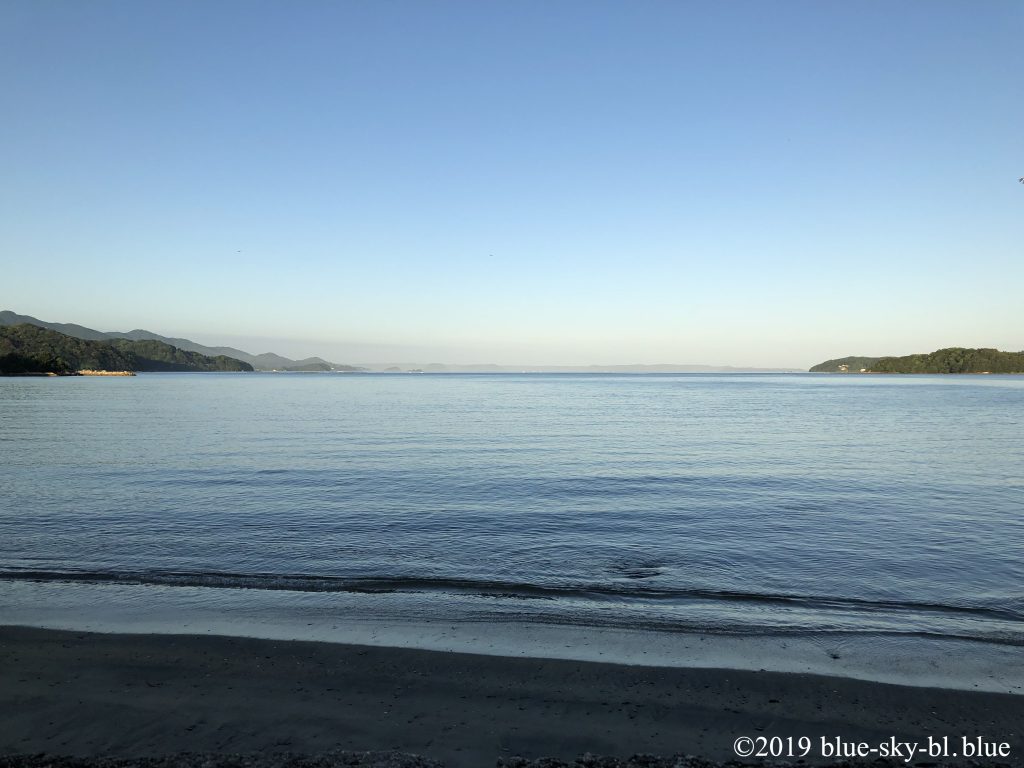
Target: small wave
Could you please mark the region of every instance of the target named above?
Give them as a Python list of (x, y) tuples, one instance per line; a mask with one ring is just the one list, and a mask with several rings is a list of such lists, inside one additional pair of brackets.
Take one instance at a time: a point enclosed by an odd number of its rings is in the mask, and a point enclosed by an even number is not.
[(890, 601), (831, 596), (761, 593), (724, 590), (655, 588), (636, 583), (647, 574), (632, 576), (630, 584), (549, 585), (526, 583), (434, 577), (342, 577), (300, 574), (152, 571), (59, 571), (27, 570), (0, 570), (0, 581), (17, 581), (141, 585), (160, 586), (374, 594), (432, 592), (510, 599), (567, 600), (643, 603), (684, 603), (690, 601), (715, 601), (786, 606), (819, 611), (933, 613), (1024, 622), (1024, 611), (1011, 607), (964, 606), (918, 601)]
[(664, 573), (664, 567), (658, 564), (629, 564), (621, 563), (613, 565), (609, 568), (610, 572), (614, 573), (628, 579), (645, 579), (657, 577)]

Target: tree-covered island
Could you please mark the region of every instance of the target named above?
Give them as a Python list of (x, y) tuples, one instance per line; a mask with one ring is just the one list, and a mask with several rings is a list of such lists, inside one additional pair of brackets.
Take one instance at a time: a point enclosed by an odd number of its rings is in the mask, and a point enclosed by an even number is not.
[(1006, 352), (989, 348), (966, 348), (952, 347), (925, 354), (914, 354), (905, 356), (872, 358), (868, 357), (849, 357), (830, 360), (812, 367), (810, 372), (823, 372), (927, 374), (969, 374), (996, 373), (1011, 374), (1024, 373), (1024, 352)]

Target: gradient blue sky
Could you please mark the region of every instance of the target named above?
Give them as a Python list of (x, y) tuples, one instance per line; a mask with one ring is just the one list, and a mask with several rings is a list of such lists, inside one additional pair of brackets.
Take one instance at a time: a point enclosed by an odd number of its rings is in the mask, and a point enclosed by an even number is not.
[(134, 328), (298, 356), (315, 353), (340, 362), (424, 361), (556, 364), (656, 362), (802, 366), (845, 354), (897, 354), (955, 345), (1024, 349), (1024, 75), (1024, 2), (701, 2), (568, 0), (299, 2), (7, 0), (0, 5), (0, 262), (0, 308), (113, 331)]

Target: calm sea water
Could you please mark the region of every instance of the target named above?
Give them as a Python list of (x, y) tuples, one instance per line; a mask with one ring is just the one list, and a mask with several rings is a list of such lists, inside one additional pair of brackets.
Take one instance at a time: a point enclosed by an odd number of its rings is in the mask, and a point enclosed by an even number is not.
[(932, 377), (809, 375), (536, 375), (149, 374), (131, 378), (0, 379), (0, 583), (45, 585), (50, 595), (88, 583), (93, 596), (131, 584), (144, 594), (201, 592), (228, 612), (246, 595), (275, 593), (279, 605), (317, 595), (374, 595), (373, 610), (404, 616), (726, 633), (837, 633), (959, 638), (1024, 646), (1024, 377)]

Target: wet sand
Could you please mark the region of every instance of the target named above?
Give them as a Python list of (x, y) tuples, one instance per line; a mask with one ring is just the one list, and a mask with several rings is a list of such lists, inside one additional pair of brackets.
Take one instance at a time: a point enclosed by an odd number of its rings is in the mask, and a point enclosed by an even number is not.
[[(816, 747), (805, 760), (821, 763), (818, 747), (821, 736), (876, 743), (948, 736), (957, 745), (963, 735), (1010, 743), (1011, 756), (994, 761), (1024, 766), (1024, 696), (901, 686), (803, 674), (631, 666), (560, 660), (529, 659), (350, 645), (208, 636), (112, 635), (0, 626), (0, 754), (44, 752), (80, 756), (154, 756), (183, 752), (268, 752), (318, 753), (333, 750), (399, 750), (438, 760), (453, 768), (483, 768), (509, 756), (573, 758), (584, 753), (625, 756), (636, 753), (689, 754), (717, 760), (735, 759), (732, 742), (740, 736), (810, 737)], [(957, 762), (919, 757), (913, 762)]]

